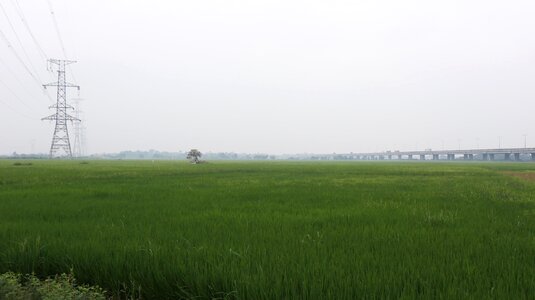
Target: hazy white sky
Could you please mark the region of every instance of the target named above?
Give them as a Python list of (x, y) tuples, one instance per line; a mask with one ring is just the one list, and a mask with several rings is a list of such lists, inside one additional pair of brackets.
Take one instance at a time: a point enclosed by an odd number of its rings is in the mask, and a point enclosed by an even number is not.
[[(526, 133), (529, 147), (535, 145), (535, 0), (395, 1), (284, 0), (216, 1), (51, 0), (68, 57), (79, 62), (71, 67), (81, 91), (86, 118), (88, 149), (90, 153), (153, 149), (169, 151), (187, 150), (277, 153), (319, 153), (452, 148), (498, 147), (498, 136), (502, 137), (502, 147), (523, 147)], [(39, 119), (52, 113), (37, 81), (54, 81), (15, 8), (18, 2), (38, 42), (49, 57), (64, 59), (47, 0), (0, 0), (1, 4), (21, 41), (22, 48), (4, 13), (0, 10), (0, 28), (21, 58), (39, 79), (34, 79), (0, 38), (0, 153), (48, 152), (54, 124)], [(73, 89), (68, 96), (78, 97)]]

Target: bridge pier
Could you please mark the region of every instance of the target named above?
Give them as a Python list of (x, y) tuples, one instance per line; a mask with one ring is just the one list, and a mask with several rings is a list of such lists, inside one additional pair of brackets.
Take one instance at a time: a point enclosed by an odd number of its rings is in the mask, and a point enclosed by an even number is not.
[(464, 154), (464, 160), (473, 160), (474, 156), (473, 154)]
[[(345, 158), (360, 160), (421, 160), (423, 161), (428, 160), (438, 161), (443, 160), (454, 161), (462, 159), (466, 161), (471, 161), (477, 159), (481, 161), (489, 161), (502, 160), (502, 154), (505, 161), (517, 161), (530, 160), (535, 162), (535, 147), (533, 148), (515, 148), (493, 149), (488, 149), (442, 150), (434, 150), (428, 149), (425, 151), (390, 151), (370, 153), (352, 153), (348, 156), (342, 156)], [(338, 159), (339, 157), (335, 155), (327, 158), (332, 159)], [(526, 155), (526, 159), (522, 157)]]

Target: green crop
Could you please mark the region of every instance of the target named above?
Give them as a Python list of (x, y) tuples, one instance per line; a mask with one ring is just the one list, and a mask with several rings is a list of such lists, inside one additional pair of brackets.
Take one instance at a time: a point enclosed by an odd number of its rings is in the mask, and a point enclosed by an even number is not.
[(508, 172), (535, 172), (534, 164), (477, 163), (263, 162), (214, 162), (196, 165), (173, 161), (90, 161), (82, 164), (78, 161), (33, 161), (29, 164), (14, 165), (14, 161), (0, 161), (0, 272), (34, 273), (41, 278), (72, 272), (78, 282), (102, 287), (116, 297), (149, 298), (310, 299), (401, 298), (502, 298), (515, 299), (532, 298), (535, 294), (535, 183), (512, 176)]

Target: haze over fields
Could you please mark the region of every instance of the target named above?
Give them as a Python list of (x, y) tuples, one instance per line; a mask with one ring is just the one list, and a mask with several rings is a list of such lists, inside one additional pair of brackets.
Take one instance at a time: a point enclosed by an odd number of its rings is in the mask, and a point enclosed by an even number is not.
[[(498, 136), (502, 147), (523, 147), (526, 134), (528, 146), (535, 146), (533, 115), (535, 108), (535, 2), (527, 0), (499, 1), (296, 1), (212, 1), (145, 1), (17, 0), (26, 20), (48, 58), (65, 58), (51, 15), (51, 4), (68, 58), (79, 61), (71, 69), (81, 90), (86, 119), (89, 153), (142, 149), (221, 151), (277, 153), (319, 153), (448, 148), (498, 147)], [(0, 154), (36, 152), (48, 153), (53, 125), (39, 119), (52, 113), (49, 101), (6, 43), (0, 39)], [(46, 71), (46, 63), (17, 13), (15, 1), (4, 1), (0, 18), (0, 28), (21, 58), (44, 84), (56, 80)], [(55, 89), (48, 91), (54, 97)]]

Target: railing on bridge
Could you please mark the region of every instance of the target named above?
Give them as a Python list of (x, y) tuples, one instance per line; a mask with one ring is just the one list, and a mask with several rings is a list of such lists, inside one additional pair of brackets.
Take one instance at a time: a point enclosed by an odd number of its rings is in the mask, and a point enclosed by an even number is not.
[(392, 151), (363, 153), (357, 153), (345, 154), (353, 159), (362, 160), (383, 160), (387, 159), (392, 160), (397, 160), (416, 159), (425, 160), (429, 158), (433, 160), (439, 160), (443, 159), (450, 160), (455, 160), (459, 158), (466, 160), (497, 160), (499, 155), (501, 160), (514, 160), (518, 161), (522, 160), (522, 157), (528, 156), (530, 160), (535, 161), (535, 148), (501, 148), (497, 149), (477, 149), (455, 150), (437, 150), (415, 151)]

